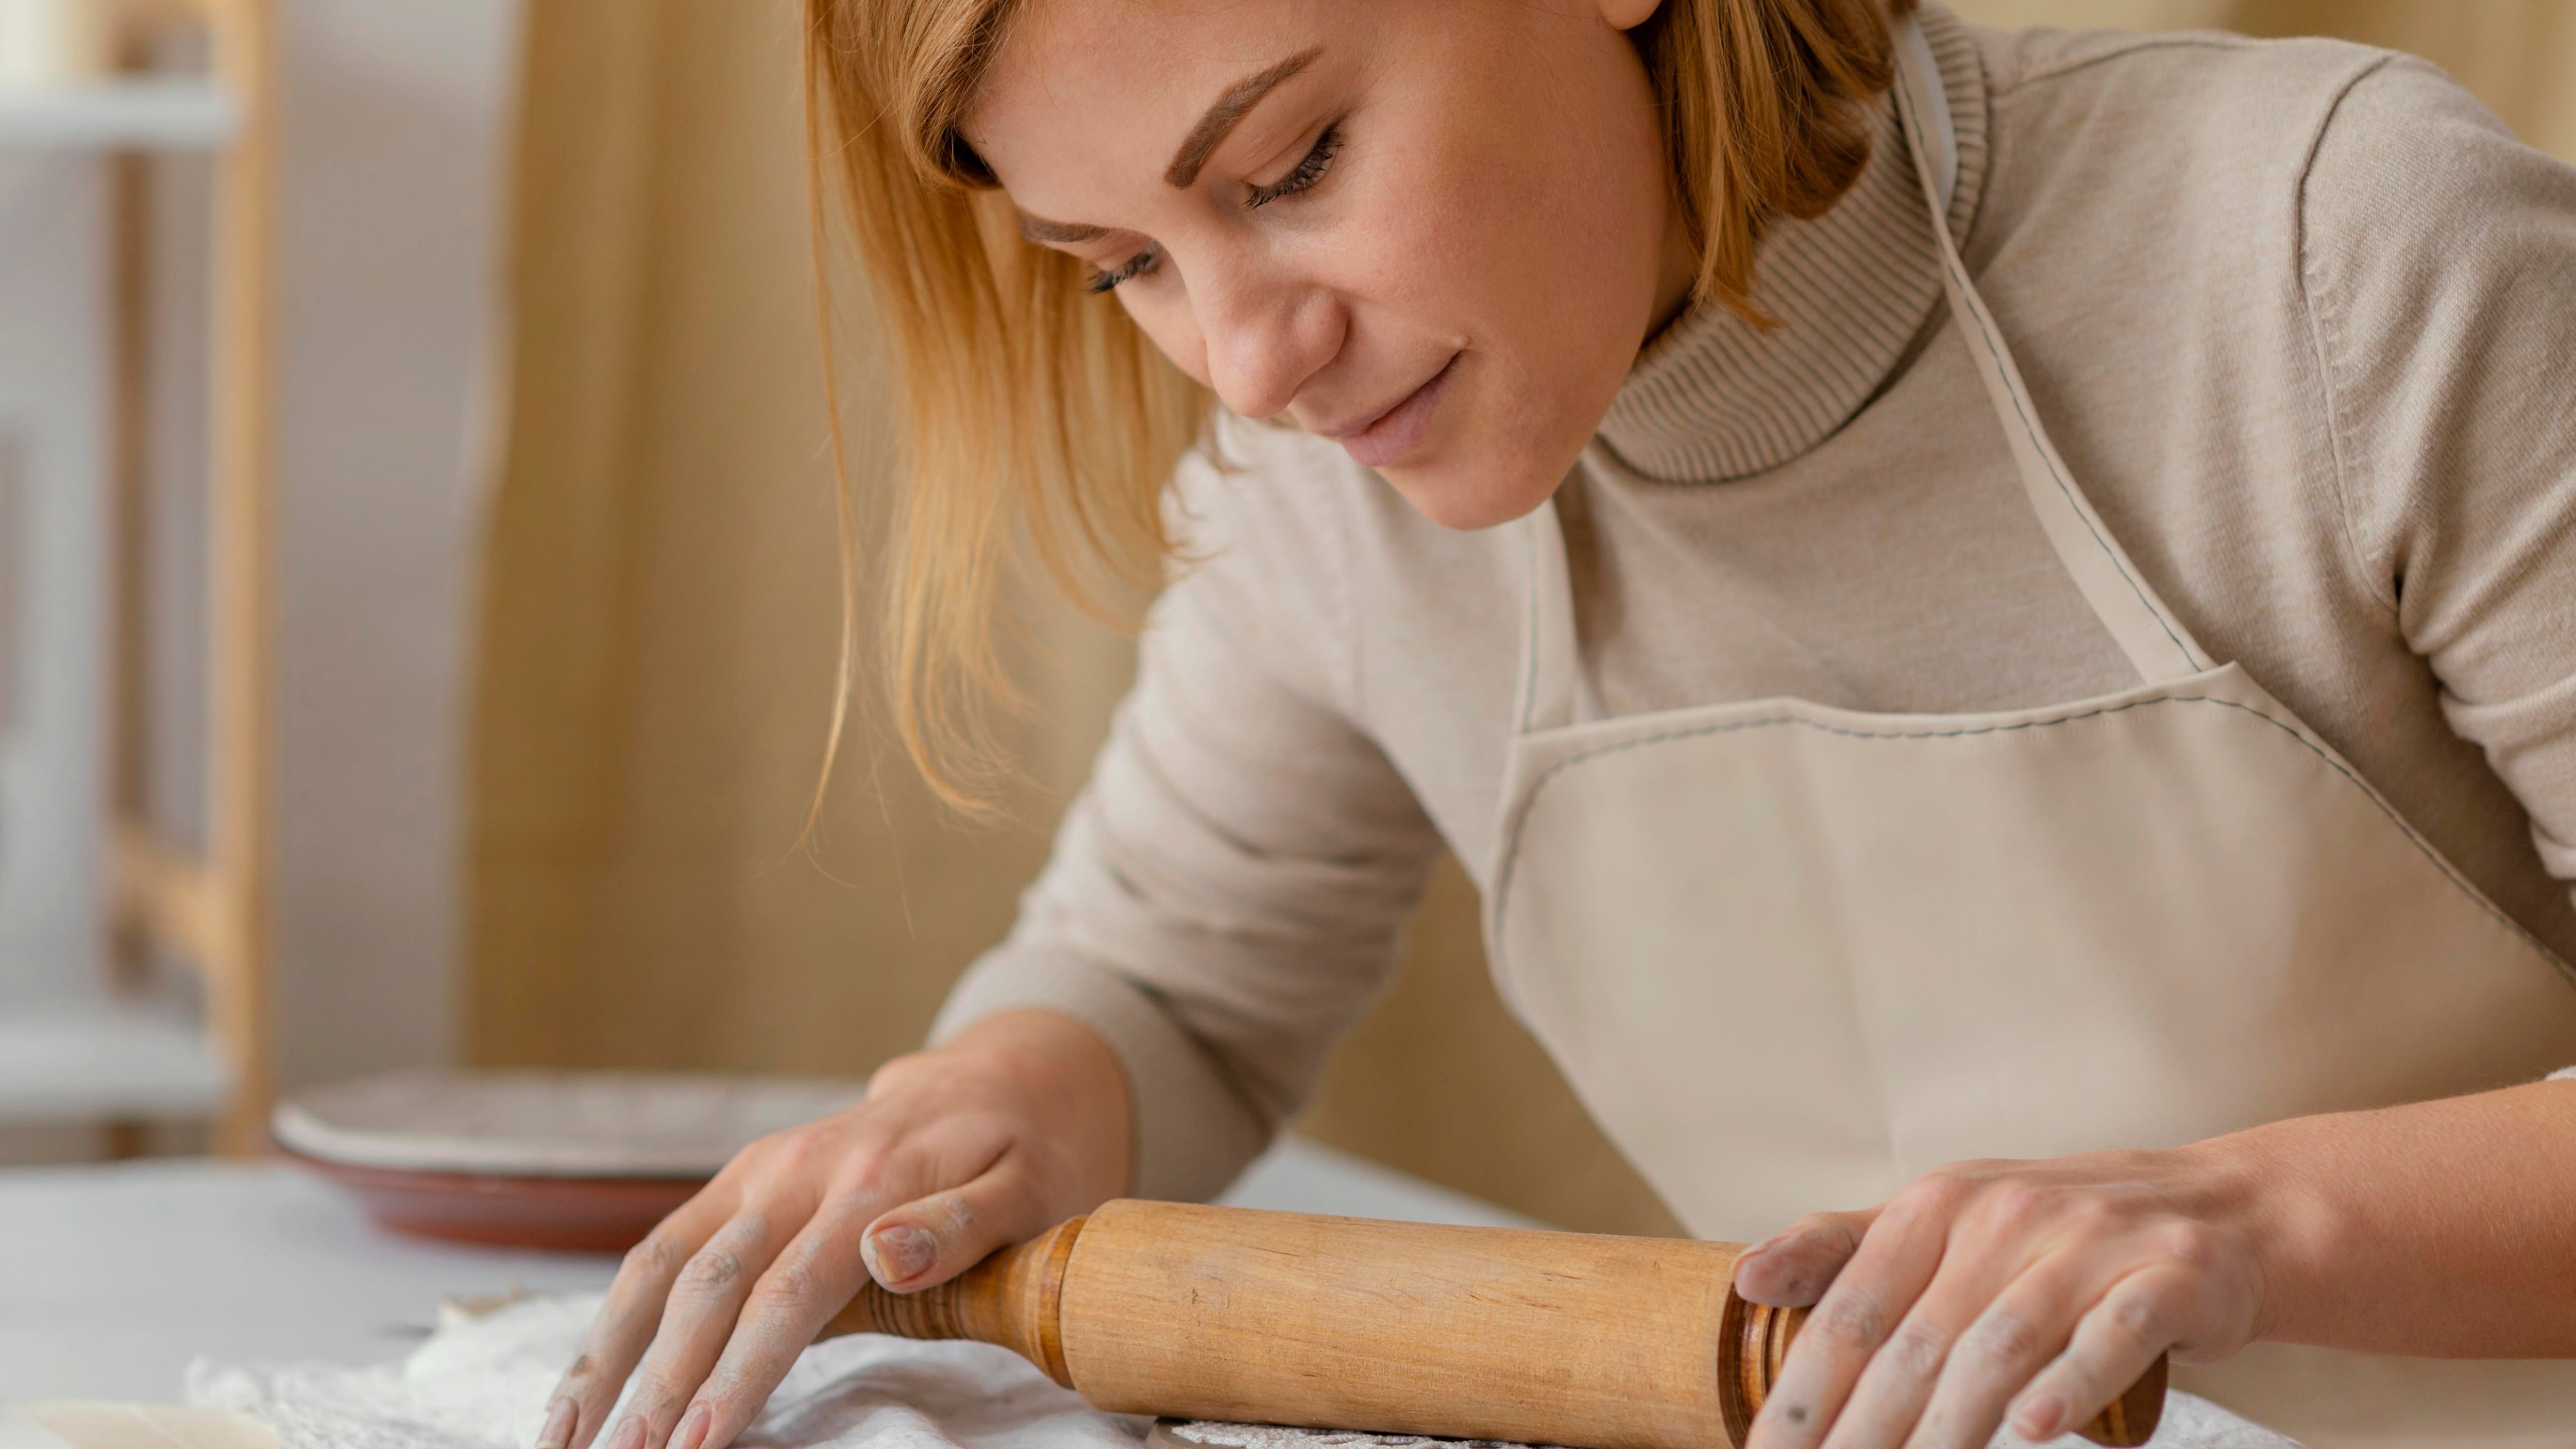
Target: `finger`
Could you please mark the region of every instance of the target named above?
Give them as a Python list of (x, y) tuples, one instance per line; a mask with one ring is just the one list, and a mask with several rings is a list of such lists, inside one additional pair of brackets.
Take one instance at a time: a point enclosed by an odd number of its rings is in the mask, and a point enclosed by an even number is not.
[(2067, 1343), (2089, 1297), (2074, 1255), (2052, 1255), (2016, 1278), (1957, 1336), (1907, 1449), (1978, 1449), (1992, 1441), (2014, 1393), (2028, 1384)]
[(2167, 1265), (2143, 1269), (2121, 1279), (2079, 1321), (2068, 1344), (2012, 1404), (2009, 1421), (2022, 1437), (2038, 1441), (2087, 1423), (2148, 1371), (2158, 1357), (2182, 1341), (2194, 1319), (2200, 1281), (2189, 1268)]
[(739, 1212), (690, 1256), (673, 1282), (660, 1326), (638, 1372), (630, 1400), (619, 1413), (603, 1449), (652, 1449), (665, 1443), (687, 1404), (729, 1340), (742, 1306), (758, 1276), (768, 1268), (783, 1243), (772, 1222), (793, 1220), (799, 1227), (810, 1214), (789, 1203), (777, 1209)]
[(686, 1201), (627, 1253), (573, 1361), (550, 1398), (545, 1424), (538, 1437), (536, 1449), (586, 1449), (597, 1437), (629, 1374), (643, 1355), (657, 1330), (670, 1287), (685, 1262), (730, 1214), (732, 1193), (709, 1189)]
[[(942, 1256), (907, 1284), (916, 1287), (940, 1281), (1008, 1242), (1025, 1240), (1052, 1224), (1018, 1157), (1007, 1154), (992, 1170), (963, 1187), (898, 1207), (871, 1223), (861, 1199), (845, 1199), (828, 1207), (791, 1241), (754, 1288), (731, 1340), (674, 1434), (670, 1449), (721, 1449), (748, 1427), (806, 1346), (873, 1275), (864, 1246), (891, 1220), (900, 1226), (936, 1221), (948, 1231)], [(704, 1436), (692, 1439), (692, 1429), (703, 1423)]]
[(892, 1291), (914, 1291), (947, 1280), (1007, 1244), (1025, 1240), (1053, 1225), (1032, 1173), (1018, 1153), (1008, 1153), (964, 1187), (925, 1196), (888, 1211), (868, 1226), (862, 1243), (869, 1273)]
[(1867, 1365), (1934, 1277), (1942, 1259), (1951, 1194), (1944, 1184), (1928, 1179), (1895, 1198), (1868, 1227), (1859, 1246), (1815, 1306), (1789, 1350), (1780, 1375), (1755, 1420), (1747, 1449), (1810, 1449), (1823, 1442)]
[[(2011, 1270), (1997, 1261), (1960, 1250), (1945, 1237), (1941, 1261), (1929, 1283), (1862, 1370), (1825, 1441), (1830, 1449), (1890, 1449), (1927, 1443), (1917, 1433), (1964, 1334), (1996, 1296), (2002, 1275)], [(1988, 1442), (1981, 1436), (1972, 1449)]]
[(1782, 1232), (1750, 1248), (1737, 1259), (1734, 1269), (1735, 1291), (1750, 1302), (1781, 1307), (1813, 1306), (1857, 1249), (1879, 1210), (1810, 1214)]

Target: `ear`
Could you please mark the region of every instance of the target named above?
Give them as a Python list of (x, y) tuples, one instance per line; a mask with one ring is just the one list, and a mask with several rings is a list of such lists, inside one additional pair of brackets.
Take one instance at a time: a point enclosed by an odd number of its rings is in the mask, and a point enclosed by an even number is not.
[(1627, 31), (1643, 23), (1654, 15), (1662, 0), (1595, 0), (1606, 21), (1618, 30)]

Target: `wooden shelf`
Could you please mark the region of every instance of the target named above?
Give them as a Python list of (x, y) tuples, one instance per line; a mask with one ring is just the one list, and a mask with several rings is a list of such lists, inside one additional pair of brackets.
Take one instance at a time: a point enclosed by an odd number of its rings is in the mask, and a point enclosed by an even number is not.
[[(116, 201), (111, 225), (116, 447), (111, 474), (121, 510), (142, 507), (144, 376), (148, 323), (149, 153), (200, 152), (211, 160), (207, 407), (207, 791), (203, 848), (181, 848), (120, 817), (103, 861), (119, 956), (136, 965), (152, 945), (171, 950), (198, 971), (203, 1019), (194, 1021), (125, 1006), (109, 991), (72, 1004), (0, 1000), (0, 1121), (64, 1115), (103, 1120), (116, 1129), (171, 1116), (213, 1117), (219, 1151), (256, 1151), (268, 1113), (273, 1071), (269, 965), (271, 946), (270, 721), (276, 297), (272, 247), (277, 177), (276, 0), (121, 0), (122, 63), (141, 65), (164, 27), (202, 28), (210, 65), (207, 74), (120, 73), (88, 84), (0, 89), (0, 150), (95, 152), (109, 159)], [(137, 689), (117, 690), (111, 759), (144, 727)], [(113, 787), (119, 817), (135, 812), (128, 779)], [(116, 650), (136, 649), (138, 636), (117, 638)]]
[(226, 146), (241, 129), (242, 111), (230, 94), (206, 78), (154, 78), (103, 81), (51, 87), (0, 87), (0, 148), (26, 150), (215, 152)]
[(231, 1079), (201, 1024), (187, 1018), (103, 998), (71, 999), (10, 1004), (0, 1014), (0, 1121), (203, 1120), (221, 1109), (230, 1093)]

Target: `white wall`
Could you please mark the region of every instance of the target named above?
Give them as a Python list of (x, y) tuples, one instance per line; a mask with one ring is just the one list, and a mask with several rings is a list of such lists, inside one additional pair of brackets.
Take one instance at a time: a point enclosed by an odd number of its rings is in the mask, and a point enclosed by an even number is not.
[(463, 725), (473, 578), (494, 380), (484, 364), (504, 354), (497, 334), (520, 23), (520, 0), (288, 0), (283, 41), (281, 538), (277, 1011), (281, 1081), (287, 1086), (392, 1066), (445, 1061), (454, 1043)]
[(102, 395), (106, 378), (100, 327), (107, 283), (98, 246), (107, 206), (101, 169), (87, 157), (0, 154), (0, 416), (0, 670), (8, 674), (0, 710), (0, 1009), (95, 988), (101, 968), (97, 865), (103, 760), (99, 744), (105, 521)]

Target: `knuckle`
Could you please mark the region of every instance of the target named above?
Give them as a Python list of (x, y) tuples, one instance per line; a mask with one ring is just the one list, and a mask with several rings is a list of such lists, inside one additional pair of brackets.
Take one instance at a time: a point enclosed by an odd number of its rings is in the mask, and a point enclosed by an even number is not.
[(1848, 1215), (1832, 1213), (1815, 1213), (1801, 1218), (1774, 1241), (1808, 1259), (1820, 1254), (1847, 1256), (1858, 1248), (1863, 1233), (1857, 1223)]
[(2036, 1231), (2058, 1205), (2052, 1192), (2039, 1184), (2025, 1180), (2003, 1182), (1986, 1195), (1981, 1215), (1983, 1227), (2007, 1240), (2021, 1239)]
[(754, 1396), (746, 1394), (746, 1375), (732, 1365), (719, 1364), (693, 1395), (693, 1402), (707, 1404), (712, 1420), (718, 1425), (731, 1421), (737, 1402), (744, 1398)]
[(1944, 1208), (1955, 1190), (1946, 1169), (1936, 1169), (1909, 1183), (1890, 1200), (1887, 1209), (1887, 1216), (1903, 1219), (1916, 1218)]
[(2185, 1267), (2205, 1271), (2217, 1268), (2222, 1257), (2222, 1247), (2218, 1233), (2208, 1225), (2197, 1221), (2185, 1220), (2168, 1224), (2160, 1233), (2160, 1246), (2164, 1255)]
[(1933, 1325), (1920, 1320), (1910, 1320), (1900, 1326), (1882, 1351), (1908, 1378), (1917, 1380), (1928, 1379), (1937, 1372), (1948, 1354), (1950, 1343), (1948, 1337)]
[(1802, 1334), (1820, 1337), (1829, 1348), (1865, 1353), (1875, 1351), (1887, 1334), (1885, 1314), (1874, 1297), (1864, 1293), (1848, 1293), (1819, 1306), (1805, 1326)]
[(658, 1417), (660, 1411), (676, 1397), (668, 1375), (657, 1367), (649, 1366), (635, 1378), (628, 1401), (634, 1411), (643, 1414), (650, 1423)]
[(2109, 1195), (2098, 1191), (2085, 1191), (2071, 1195), (2062, 1210), (2068, 1225), (2081, 1235), (2088, 1237), (2108, 1237), (2121, 1229), (2130, 1217), (2129, 1212), (2121, 1203)]
[(780, 1169), (800, 1177), (827, 1173), (845, 1150), (842, 1134), (825, 1126), (811, 1126), (784, 1133), (778, 1149)]
[(750, 1142), (735, 1152), (719, 1172), (717, 1181), (738, 1194), (748, 1186), (766, 1180), (773, 1172), (782, 1147), (782, 1133), (773, 1133)]
[(597, 1362), (589, 1351), (579, 1353), (563, 1374), (558, 1386), (559, 1392), (579, 1393), (597, 1370)]
[(625, 1254), (621, 1264), (620, 1277), (659, 1278), (671, 1272), (681, 1256), (681, 1247), (672, 1231), (665, 1225), (657, 1227)]
[(1778, 1236), (1783, 1240), (1812, 1238), (1834, 1232), (1839, 1224), (1838, 1216), (1825, 1212), (1811, 1212), (1797, 1219)]
[(782, 1256), (763, 1276), (754, 1293), (755, 1300), (767, 1309), (791, 1309), (812, 1303), (821, 1293), (821, 1275), (818, 1269), (816, 1247), (808, 1243)]
[(1984, 1175), (1977, 1163), (1953, 1163), (1932, 1169), (1908, 1184), (1889, 1205), (1889, 1211), (1910, 1218), (1946, 1218), (1954, 1213), (1964, 1200), (1979, 1189)]
[(893, 1144), (878, 1139), (846, 1150), (834, 1165), (830, 1176), (834, 1192), (865, 1198), (877, 1198), (887, 1193), (898, 1178), (897, 1152)]
[(2006, 1363), (2021, 1362), (2038, 1356), (2042, 1348), (2036, 1328), (2020, 1314), (2007, 1309), (1995, 1308), (1980, 1317), (1963, 1338), (1962, 1349), (1983, 1358)]
[(975, 1202), (956, 1192), (940, 1192), (919, 1200), (918, 1209), (927, 1220), (922, 1225), (944, 1244), (972, 1236), (981, 1225), (982, 1217)]
[(2115, 1293), (2109, 1305), (2108, 1322), (2117, 1335), (2140, 1347), (2170, 1336), (2165, 1330), (2177, 1315), (2169, 1295), (2150, 1288), (2139, 1287)]
[(711, 1294), (723, 1292), (742, 1276), (745, 1265), (741, 1255), (730, 1246), (722, 1243), (711, 1243), (689, 1258), (680, 1271), (677, 1284), (678, 1291), (694, 1294)]
[(913, 1052), (897, 1056), (885, 1062), (870, 1076), (867, 1089), (867, 1100), (874, 1101), (883, 1096), (900, 1094), (918, 1083), (928, 1071), (935, 1071), (934, 1060), (928, 1052)]

